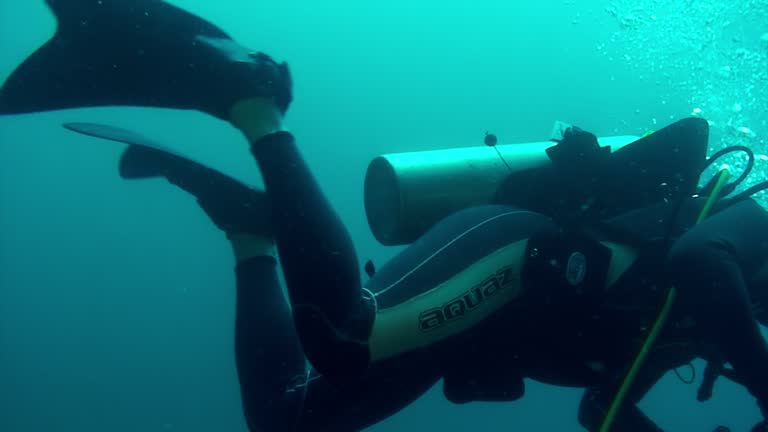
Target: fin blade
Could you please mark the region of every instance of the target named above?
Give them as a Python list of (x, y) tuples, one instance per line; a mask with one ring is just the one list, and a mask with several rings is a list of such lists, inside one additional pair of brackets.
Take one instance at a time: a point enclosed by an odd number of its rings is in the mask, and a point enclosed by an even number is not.
[(74, 132), (89, 136), (122, 143), (150, 148), (165, 152), (178, 157), (183, 157), (165, 146), (138, 133), (125, 129), (113, 126), (98, 123), (76, 122), (68, 122), (63, 124), (63, 127)]
[(139, 179), (163, 176), (166, 172), (169, 161), (168, 155), (159, 151), (139, 146), (130, 146), (122, 154), (119, 162), (118, 169), (120, 176), (125, 179)]
[(162, 176), (171, 168), (180, 164), (200, 164), (175, 152), (167, 147), (137, 133), (124, 129), (108, 125), (92, 123), (66, 123), (62, 125), (67, 129), (84, 135), (131, 145), (124, 152), (120, 159), (119, 166), (120, 176), (127, 179), (136, 179)]
[(192, 66), (203, 68), (213, 64), (210, 57), (222, 55), (210, 47), (195, 42), (199, 36), (232, 40), (223, 30), (205, 20), (161, 0), (45, 0), (59, 23), (54, 37), (24, 61), (0, 88), (0, 114), (18, 114), (81, 107), (110, 106), (147, 106), (189, 109), (197, 107), (192, 95), (197, 89), (205, 88), (205, 73), (198, 73)]

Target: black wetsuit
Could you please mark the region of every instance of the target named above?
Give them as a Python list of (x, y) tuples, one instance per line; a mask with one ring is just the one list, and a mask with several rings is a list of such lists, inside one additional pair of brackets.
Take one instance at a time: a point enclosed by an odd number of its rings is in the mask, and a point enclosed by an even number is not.
[[(322, 194), (301, 157), (290, 134), (279, 132), (251, 144), (272, 202), (276, 241), (294, 314), (284, 298), (273, 258), (254, 258), (237, 264), (238, 295), (236, 353), (245, 413), (251, 429), (261, 431), (357, 431), (399, 411), (443, 378), (446, 397), (455, 402), (478, 400), (515, 400), (523, 395), (523, 376), (537, 376), (556, 384), (588, 387), (579, 419), (592, 431), (643, 337), (642, 326), (655, 317), (665, 292), (663, 282), (675, 284), (680, 300), (658, 346), (680, 338), (693, 341), (683, 353), (652, 355), (629, 400), (637, 401), (666, 370), (699, 355), (698, 347), (714, 344), (748, 384), (748, 388), (763, 404), (768, 403), (768, 351), (751, 310), (747, 281), (768, 258), (768, 214), (749, 200), (716, 214), (677, 239), (666, 259), (642, 256), (616, 284), (616, 297), (640, 296), (648, 307), (632, 314), (611, 303), (611, 294), (563, 290), (558, 281), (535, 287), (536, 276), (522, 274), (522, 292), (514, 291), (504, 260), (505, 247), (559, 231), (557, 225), (545, 216), (516, 208), (498, 205), (470, 209), (451, 215), (385, 265), (364, 287), (351, 238)], [(367, 345), (377, 321), (386, 321), (391, 315), (409, 318), (401, 351), (388, 346), (389, 354), (374, 362)], [(617, 421), (617, 430), (658, 431), (634, 405), (622, 411)], [(455, 324), (461, 330), (443, 337), (432, 336)], [(528, 244), (524, 256), (531, 262), (539, 251)], [(308, 375), (307, 357), (322, 374)], [(419, 308), (420, 302), (434, 302), (434, 308)], [(476, 281), (460, 288), (468, 274)], [(475, 265), (487, 272), (470, 274)], [(695, 319), (695, 326), (686, 325), (688, 315)], [(650, 292), (644, 296), (632, 285)], [(518, 265), (513, 270), (531, 273)], [(507, 301), (491, 306), (506, 295)]]

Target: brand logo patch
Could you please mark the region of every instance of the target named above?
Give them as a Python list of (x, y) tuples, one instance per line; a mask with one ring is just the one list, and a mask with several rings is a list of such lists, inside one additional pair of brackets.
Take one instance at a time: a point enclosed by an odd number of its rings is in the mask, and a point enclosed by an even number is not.
[(419, 316), (419, 326), (422, 331), (428, 331), (442, 326), (455, 320), (463, 318), (468, 313), (476, 309), (490, 298), (494, 296), (512, 284), (515, 280), (511, 265), (500, 270), (455, 298), (445, 303), (441, 307), (432, 308), (423, 312)]

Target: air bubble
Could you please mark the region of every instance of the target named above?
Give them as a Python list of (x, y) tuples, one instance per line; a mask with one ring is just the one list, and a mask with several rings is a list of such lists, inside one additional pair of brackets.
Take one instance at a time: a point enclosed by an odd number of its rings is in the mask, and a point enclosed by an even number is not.
[(756, 137), (756, 133), (751, 129), (745, 126), (741, 126), (736, 128), (737, 131), (751, 138), (752, 138)]

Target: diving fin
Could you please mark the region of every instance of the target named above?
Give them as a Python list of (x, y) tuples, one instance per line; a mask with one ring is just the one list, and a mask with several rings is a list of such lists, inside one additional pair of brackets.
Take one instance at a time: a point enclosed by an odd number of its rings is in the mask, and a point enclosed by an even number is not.
[(59, 23), (54, 37), (24, 61), (10, 76), (0, 89), (0, 114), (18, 114), (81, 107), (112, 106), (143, 106), (199, 110), (225, 119), (233, 102), (239, 97), (260, 96), (274, 97), (279, 106), (286, 109), (290, 99), (290, 80), (285, 63), (279, 65), (263, 54), (256, 54), (238, 44), (220, 28), (203, 19), (161, 0), (45, 0)]
[(91, 123), (64, 123), (64, 127), (72, 131), (89, 136), (129, 144), (120, 159), (119, 170), (121, 177), (127, 179), (136, 179), (156, 177), (166, 177), (168, 181), (196, 197), (201, 207), (218, 227), (228, 233), (236, 232), (263, 235), (271, 235), (270, 207), (266, 193), (261, 190), (256, 190), (229, 176), (184, 156), (177, 154), (165, 146), (134, 132), (107, 125)]
[(174, 167), (186, 165), (203, 167), (199, 163), (177, 153), (161, 144), (139, 134), (131, 131), (107, 125), (91, 123), (66, 123), (62, 125), (67, 129), (88, 136), (124, 143), (130, 145), (124, 152), (120, 159), (119, 166), (119, 175), (125, 179), (137, 179), (164, 176)]

